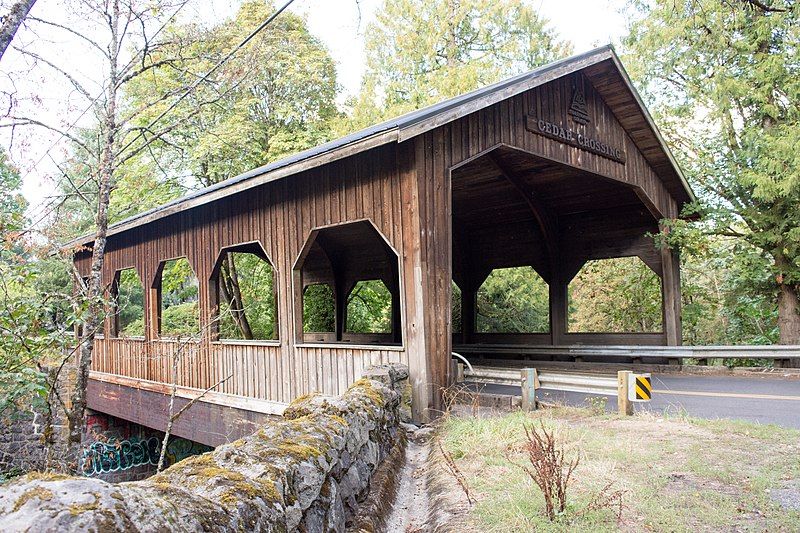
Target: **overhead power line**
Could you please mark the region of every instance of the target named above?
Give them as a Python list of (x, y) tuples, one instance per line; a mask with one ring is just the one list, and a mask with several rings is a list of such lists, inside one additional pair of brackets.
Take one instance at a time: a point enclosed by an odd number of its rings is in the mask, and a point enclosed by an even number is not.
[(117, 152), (121, 154), (141, 137), (163, 118), (177, 106), (180, 102), (194, 91), (200, 83), (207, 81), (209, 77), (232, 57), (237, 52), (242, 48), (271, 23), (286, 9), (296, 0), (288, 0), (269, 17), (265, 20), (231, 50), (207, 72), (197, 80), (166, 109), (148, 124), (144, 129), (140, 129), (136, 136)]
[[(86, 108), (81, 112), (77, 118), (68, 125), (66, 129), (60, 132), (58, 136), (37, 161), (33, 165), (30, 169), (29, 173), (35, 171), (41, 162), (47, 157), (52, 158), (51, 152), (94, 106), (100, 98), (104, 96), (105, 92), (101, 91), (96, 97), (92, 99)], [(151, 40), (156, 38), (179, 13), (188, 3), (188, 0), (180, 4), (168, 18), (149, 39)], [(54, 203), (58, 200), (56, 196), (46, 205), (36, 206), (35, 210), (43, 211), (43, 215), (30, 225), (33, 227), (48, 216)], [(146, 50), (146, 48), (134, 54), (123, 69), (124, 71), (131, 67), (140, 57)], [(33, 210), (32, 215), (35, 218), (39, 216)]]

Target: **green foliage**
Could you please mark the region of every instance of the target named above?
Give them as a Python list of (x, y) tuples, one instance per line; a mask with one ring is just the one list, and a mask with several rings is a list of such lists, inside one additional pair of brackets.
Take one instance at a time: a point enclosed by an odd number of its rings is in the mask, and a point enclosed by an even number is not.
[(0, 207), (4, 211), (0, 224), (0, 416), (12, 416), (29, 409), (33, 405), (43, 405), (48, 392), (46, 377), (38, 365), (59, 363), (70, 339), (69, 329), (74, 322), (75, 313), (81, 313), (80, 307), (73, 312), (71, 293), (60, 290), (65, 284), (61, 279), (68, 276), (64, 261), (46, 256), (42, 258), (35, 255), (31, 244), (20, 233), (26, 223), (24, 212), (27, 205), (20, 192), (21, 180), (18, 171), (8, 163), (5, 153), (0, 152)]
[(451, 281), (451, 289), (452, 293), (451, 304), (451, 313), (452, 333), (460, 333), (463, 331), (462, 308), (462, 293), (460, 287), (453, 281)]
[(381, 280), (358, 281), (347, 298), (346, 331), (352, 333), (392, 333), (392, 299), (390, 291)]
[(335, 332), (335, 302), (333, 289), (330, 284), (314, 284), (306, 287), (303, 293), (303, 331), (307, 333), (312, 332)]
[(342, 130), (353, 130), (486, 85), (570, 54), (571, 46), (559, 40), (555, 33), (547, 27), (547, 21), (521, 0), (433, 0), (386, 0), (367, 30), (365, 43), (367, 62), (361, 96), (351, 104), (354, 113)]
[[(277, 309), (274, 274), (273, 267), (265, 260), (251, 253), (241, 253), (235, 252), (228, 254), (229, 260), (233, 262), (242, 299), (243, 310), (252, 332), (252, 339), (260, 340), (277, 339)], [(235, 320), (229, 303), (220, 298), (219, 329), (219, 336), (223, 339), (243, 339), (245, 336)]]
[[(742, 239), (769, 258), (773, 285), (782, 286), (785, 303), (785, 324), (798, 324), (797, 296), (800, 285), (800, 154), (800, 12), (800, 4), (787, 0), (720, 2), (712, 0), (632, 0), (631, 32), (625, 43), (629, 54), (625, 61), (649, 100), (660, 124), (701, 200), (694, 208), (705, 216), (699, 232)], [(759, 307), (743, 301), (750, 315)], [(743, 287), (752, 276), (744, 274)], [(688, 233), (679, 231), (672, 241)], [(784, 341), (796, 342), (800, 339), (786, 337)]]
[(27, 203), (20, 191), (22, 183), (19, 171), (8, 162), (7, 155), (4, 150), (0, 150), (0, 212), (3, 216), (0, 220), (0, 234), (7, 238), (12, 236), (21, 229), (24, 224), (24, 214), (27, 207)]
[(119, 272), (116, 300), (116, 310), (119, 327), (118, 334), (125, 336), (144, 336), (144, 286), (135, 268), (128, 268)]
[[(38, 280), (46, 279), (48, 264), (44, 261), (32, 261), (27, 264), (12, 263), (8, 264), (0, 261), (0, 304), (3, 310), (0, 314), (0, 416), (29, 410), (31, 405), (42, 405), (49, 391), (46, 381), (46, 376), (40, 369), (40, 365), (59, 364), (72, 341), (71, 329), (76, 317), (69, 305), (73, 300), (72, 295), (61, 292), (57, 286), (53, 290)], [(5, 256), (6, 250), (0, 250), (0, 256)]]
[(684, 343), (692, 345), (747, 344), (770, 344), (778, 341), (776, 289), (771, 273), (771, 261), (764, 253), (743, 240), (709, 236), (702, 236), (698, 241), (686, 236), (688, 245), (683, 247), (682, 260), (682, 318)]
[(588, 261), (570, 283), (568, 291), (569, 299), (568, 328), (569, 332), (656, 332), (662, 330), (661, 279), (637, 257), (620, 258)]
[(476, 309), (476, 331), (482, 333), (549, 333), (549, 287), (532, 267), (516, 267), (493, 270), (478, 290)]
[(161, 277), (161, 334), (165, 336), (197, 336), (200, 332), (198, 298), (198, 281), (187, 259), (180, 258), (173, 260), (166, 261), (163, 266)]
[(199, 309), (197, 301), (173, 304), (168, 307), (163, 308), (161, 319), (161, 333), (163, 336), (176, 337), (195, 337), (200, 333), (199, 322)]
[[(170, 114), (185, 117), (183, 125), (166, 136), (164, 142), (156, 143), (153, 160), (133, 176), (154, 171), (153, 164), (168, 177), (189, 174), (198, 185), (207, 186), (329, 139), (329, 123), (337, 114), (334, 99), (337, 91), (335, 65), (324, 45), (310, 33), (303, 18), (286, 11), (213, 75), (213, 82), (202, 84)], [(161, 65), (131, 83), (126, 94), (125, 107), (132, 109), (149, 106), (136, 120), (142, 125), (149, 123), (170, 105), (171, 99), (153, 102), (153, 96), (188, 85), (201, 73), (206, 72), (252, 30), (274, 11), (273, 3), (248, 0), (243, 3), (234, 18), (207, 29), (190, 24), (167, 28), (175, 45), (148, 55), (147, 64), (156, 64), (166, 57), (180, 56), (184, 60)]]

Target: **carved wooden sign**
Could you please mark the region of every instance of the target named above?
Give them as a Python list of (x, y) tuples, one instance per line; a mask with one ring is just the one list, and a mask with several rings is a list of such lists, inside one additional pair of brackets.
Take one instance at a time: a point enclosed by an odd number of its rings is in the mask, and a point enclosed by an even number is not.
[[(528, 115), (526, 119), (526, 129), (531, 132), (549, 138), (612, 160), (622, 164), (626, 163), (626, 157), (624, 149), (613, 146), (591, 137), (582, 131), (575, 130), (547, 120)], [(585, 130), (585, 126), (591, 122), (584, 95), (580, 89), (576, 88), (573, 93), (573, 97), (570, 106), (567, 110), (568, 115)]]

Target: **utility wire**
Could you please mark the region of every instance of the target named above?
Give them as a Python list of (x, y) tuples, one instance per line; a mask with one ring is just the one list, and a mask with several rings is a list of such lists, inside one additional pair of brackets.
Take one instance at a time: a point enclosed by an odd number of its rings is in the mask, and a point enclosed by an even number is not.
[[(33, 165), (29, 173), (34, 171), (47, 156), (52, 160), (50, 153), (61, 141), (95, 105), (100, 98), (104, 96), (105, 92), (101, 91), (80, 114), (65, 130), (61, 131), (56, 139), (47, 149), (44, 153)], [(162, 25), (157, 30), (149, 39), (155, 39), (190, 1), (186, 0), (185, 2), (181, 3), (178, 7)], [(50, 200), (49, 205), (39, 204), (35, 209), (43, 212), (42, 216), (35, 222), (30, 225), (35, 226), (46, 218), (51, 210), (53, 205), (57, 202), (58, 196)], [(131, 67), (135, 62), (139, 60), (139, 56), (146, 51), (146, 47), (133, 56), (122, 70), (124, 71)], [(31, 213), (34, 218), (39, 217), (35, 213)]]
[[(192, 93), (202, 82), (207, 81), (209, 77), (232, 57), (237, 52), (242, 48), (271, 23), (296, 0), (287, 0), (283, 5), (274, 12), (271, 16), (266, 19), (219, 61), (205, 74), (199, 78), (179, 97), (166, 109), (148, 124), (146, 128), (140, 129), (136, 136), (116, 153), (121, 154), (140, 138), (144, 135), (144, 131), (148, 131), (159, 121), (177, 106), (181, 101)], [(99, 99), (105, 93), (102, 93), (93, 100), (89, 106), (68, 129), (64, 131), (48, 150), (48, 152), (52, 149), (77, 122)], [(154, 36), (158, 34), (186, 3), (183, 3), (158, 31)], [(44, 154), (34, 165), (33, 169), (42, 161), (47, 154)], [(129, 65), (138, 58), (134, 57)], [(40, 220), (44, 219), (45, 214)]]
[[(83, 117), (97, 102), (106, 93), (102, 90), (90, 103), (83, 111), (67, 128), (61, 132), (59, 136), (33, 166), (31, 170), (35, 169), (54, 147), (64, 138), (65, 134), (72, 130)], [(180, 5), (173, 13), (150, 38), (150, 40), (155, 39), (188, 3), (188, 0)], [(139, 55), (147, 49), (143, 49), (131, 58), (127, 65), (121, 70), (124, 71), (131, 67), (139, 58)]]
[(154, 119), (144, 128), (139, 130), (136, 136), (117, 152), (118, 155), (122, 153), (141, 137), (144, 135), (144, 131), (148, 131), (159, 121), (171, 111), (201, 83), (208, 80), (211, 75), (224, 64), (237, 52), (256, 36), (260, 32), (265, 28), (287, 8), (296, 0), (288, 0), (268, 18), (257, 27), (244, 39), (219, 61), (205, 74), (199, 78), (179, 97), (166, 109)]

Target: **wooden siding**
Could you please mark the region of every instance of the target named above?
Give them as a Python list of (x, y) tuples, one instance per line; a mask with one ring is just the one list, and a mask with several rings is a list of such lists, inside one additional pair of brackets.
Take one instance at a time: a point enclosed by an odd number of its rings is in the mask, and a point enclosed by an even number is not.
[[(206, 401), (200, 400), (191, 405), (174, 423), (172, 430), (173, 435), (211, 446), (216, 446), (232, 441), (250, 434), (260, 426), (268, 422), (274, 415), (245, 408), (233, 407), (218, 401)], [(162, 391), (154, 391), (139, 387), (118, 383), (105, 379), (99, 379), (95, 376), (89, 379), (87, 395), (88, 408), (161, 431), (165, 431), (169, 417), (169, 396)], [(174, 410), (178, 411), (188, 404), (189, 399), (176, 396)]]
[[(279, 340), (273, 343), (212, 343), (207, 339), (187, 351), (181, 363), (179, 384), (203, 389), (232, 374), (221, 387), (221, 392), (283, 402), (313, 391), (339, 395), (371, 363), (394, 361), (410, 364), (415, 418), (424, 419), (426, 408), (440, 409), (439, 392), (448, 382), (451, 341), (452, 186), (451, 170), (501, 147), (515, 150), (524, 161), (554, 161), (580, 170), (593, 178), (621, 185), (632, 191), (653, 219), (677, 216), (677, 204), (612, 112), (585, 77), (579, 74), (562, 78), (453, 121), (399, 144), (388, 144), (155, 221), (112, 236), (108, 243), (103, 279), (110, 285), (116, 270), (135, 266), (146, 287), (152, 286), (160, 261), (187, 256), (200, 282), (201, 324), (209, 324), (211, 310), (210, 277), (220, 249), (246, 242), (259, 241), (275, 267)], [(299, 327), (294, 268), (299, 255), (313, 229), (360, 220), (370, 220), (400, 257), (400, 306), (403, 345), (399, 347), (323, 345), (304, 345)], [(170, 356), (179, 343), (154, 338), (150, 313), (146, 318), (148, 340), (97, 339), (94, 370), (158, 381), (171, 382)], [(627, 163), (623, 164), (527, 131), (526, 116), (531, 115), (557, 123), (566, 123), (573, 83), (583, 87), (592, 121), (586, 130), (592, 137), (625, 148)], [(75, 255), (81, 270), (88, 270), (88, 253)], [(152, 291), (145, 291), (145, 309), (154, 306)]]

